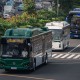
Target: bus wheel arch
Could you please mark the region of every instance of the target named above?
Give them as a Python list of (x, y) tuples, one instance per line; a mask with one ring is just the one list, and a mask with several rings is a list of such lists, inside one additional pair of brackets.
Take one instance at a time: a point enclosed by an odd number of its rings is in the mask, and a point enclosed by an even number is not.
[(48, 54), (46, 52), (45, 59), (45, 64), (49, 63), (48, 62)]

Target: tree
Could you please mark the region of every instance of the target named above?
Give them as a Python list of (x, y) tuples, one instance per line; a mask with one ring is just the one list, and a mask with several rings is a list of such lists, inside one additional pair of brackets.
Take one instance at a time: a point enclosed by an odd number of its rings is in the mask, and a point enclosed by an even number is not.
[(73, 8), (79, 7), (80, 9), (80, 0), (73, 0)]
[(33, 0), (23, 0), (24, 6), (24, 11), (28, 12), (30, 14), (35, 13), (35, 1)]
[[(62, 10), (65, 14), (69, 12), (69, 9), (70, 11), (73, 7), (73, 4), (75, 0), (59, 0), (60, 8), (58, 9)], [(57, 0), (54, 0), (54, 1), (56, 5), (57, 8)]]

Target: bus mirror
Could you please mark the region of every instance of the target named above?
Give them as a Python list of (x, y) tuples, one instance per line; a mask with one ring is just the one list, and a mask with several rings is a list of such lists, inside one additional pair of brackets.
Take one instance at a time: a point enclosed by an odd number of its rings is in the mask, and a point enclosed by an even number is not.
[(30, 41), (27, 39), (28, 40), (24, 40), (24, 45), (31, 46)]
[(28, 42), (28, 46), (31, 46), (30, 42), (29, 44)]

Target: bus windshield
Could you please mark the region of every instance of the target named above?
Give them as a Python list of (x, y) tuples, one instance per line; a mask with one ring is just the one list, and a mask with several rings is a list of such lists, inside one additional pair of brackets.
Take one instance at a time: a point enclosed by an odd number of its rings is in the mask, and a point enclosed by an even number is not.
[(52, 32), (53, 37), (53, 41), (60, 41), (61, 39), (62, 34), (62, 30), (60, 29), (53, 29)]
[(66, 20), (68, 23), (72, 23), (71, 22), (73, 18), (75, 19), (79, 17), (80, 17), (80, 11), (77, 11), (73, 10), (75, 11), (70, 11), (67, 17), (66, 16)]
[(11, 43), (7, 43), (5, 46), (5, 43), (2, 47), (2, 57), (27, 57), (28, 55), (28, 51), (27, 47), (24, 47), (24, 44)]
[(77, 31), (79, 31), (80, 33), (80, 17), (75, 15), (74, 15), (71, 20), (71, 30), (72, 32)]
[(75, 24), (80, 25), (80, 16), (74, 15), (71, 19), (71, 24), (75, 25), (77, 25)]

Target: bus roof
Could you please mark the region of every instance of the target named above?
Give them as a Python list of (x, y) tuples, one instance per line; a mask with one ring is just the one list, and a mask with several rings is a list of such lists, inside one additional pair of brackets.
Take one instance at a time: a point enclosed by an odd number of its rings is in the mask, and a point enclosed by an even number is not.
[(74, 16), (79, 17), (80, 17), (80, 8), (76, 8), (73, 10), (69, 11), (67, 18), (66, 16), (66, 21), (70, 23), (71, 23), (71, 20)]
[(69, 14), (80, 14), (80, 11), (69, 11)]
[(48, 27), (48, 29), (62, 29), (67, 26), (69, 26), (69, 23), (65, 21), (55, 21), (47, 23), (46, 23), (45, 27)]
[(21, 38), (26, 37), (24, 38), (28, 37), (27, 38), (37, 35), (46, 31), (46, 29), (42, 28), (17, 28), (15, 29), (7, 29), (5, 32), (4, 36), (2, 37), (15, 37), (19, 38), (17, 37)]

